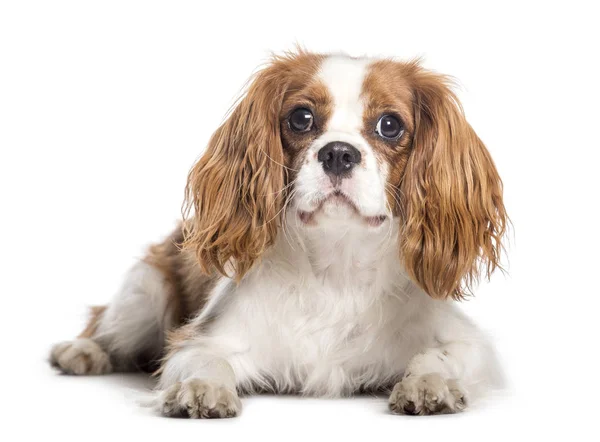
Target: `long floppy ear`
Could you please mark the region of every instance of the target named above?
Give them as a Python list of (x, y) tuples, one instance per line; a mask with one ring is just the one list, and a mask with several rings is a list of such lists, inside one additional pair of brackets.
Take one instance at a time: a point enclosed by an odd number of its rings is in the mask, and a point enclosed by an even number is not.
[(284, 173), (284, 158), (280, 135), (279, 114), (287, 85), (283, 61), (276, 59), (272, 64), (257, 74), (245, 95), (222, 126), (214, 133), (205, 152), (189, 173), (184, 206), (184, 249), (193, 250), (203, 270), (208, 273), (215, 270), (224, 275), (235, 273), (235, 278), (240, 279), (267, 248), (274, 242), (283, 205)]
[(488, 151), (465, 119), (462, 108), (450, 87), (451, 82), (446, 77), (425, 71), (414, 64), (412, 74), (415, 127), (412, 149), (401, 184), (403, 203), (401, 218), (400, 241), (401, 256), (408, 273), (431, 297), (443, 299), (449, 297), (460, 299), (471, 292), (472, 284), (478, 280), (481, 272), (489, 278), (492, 272), (500, 266), (501, 240), (506, 229), (507, 219), (502, 197), (502, 183)]

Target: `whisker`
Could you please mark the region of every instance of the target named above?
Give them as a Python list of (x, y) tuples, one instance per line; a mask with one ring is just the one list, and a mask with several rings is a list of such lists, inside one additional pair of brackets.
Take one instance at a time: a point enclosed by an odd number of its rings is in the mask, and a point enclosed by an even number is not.
[(270, 161), (280, 166), (289, 171), (298, 172), (298, 170), (287, 166), (276, 161), (263, 149), (261, 149), (262, 151), (267, 157)]
[(297, 178), (293, 180), (281, 189), (278, 191), (270, 193), (264, 194), (267, 195), (277, 195), (284, 191), (295, 184), (297, 182)]

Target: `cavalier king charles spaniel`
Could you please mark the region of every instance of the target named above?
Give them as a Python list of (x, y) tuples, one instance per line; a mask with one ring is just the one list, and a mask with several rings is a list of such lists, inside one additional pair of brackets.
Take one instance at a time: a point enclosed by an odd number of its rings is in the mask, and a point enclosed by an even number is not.
[(466, 120), (448, 77), (425, 70), (419, 63), (312, 53), (301, 50), (275, 57), (257, 74), (224, 123), (213, 134), (204, 153), (188, 174), (183, 222), (166, 240), (150, 247), (147, 255), (130, 270), (122, 287), (110, 304), (92, 308), (91, 321), (77, 339), (53, 346), (49, 362), (62, 372), (82, 376), (137, 370), (155, 370), (159, 380), (151, 402), (162, 415), (198, 418), (234, 417), (241, 412), (240, 394), (271, 392), (334, 397), (360, 392), (389, 392), (389, 408), (393, 413), (421, 415), (461, 412), (481, 390), (492, 387), (501, 377), (493, 347), (484, 334), (454, 304), (469, 294), (480, 275), (488, 277), (500, 265), (501, 243), (508, 221), (503, 202), (501, 180), (488, 151)]

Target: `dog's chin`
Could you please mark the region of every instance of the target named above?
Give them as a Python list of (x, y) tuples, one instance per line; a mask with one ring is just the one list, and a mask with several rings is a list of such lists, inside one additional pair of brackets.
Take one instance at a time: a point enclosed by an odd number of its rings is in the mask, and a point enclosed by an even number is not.
[(324, 198), (313, 210), (298, 210), (298, 217), (305, 226), (312, 227), (327, 225), (342, 225), (357, 224), (371, 228), (377, 228), (384, 224), (387, 219), (387, 215), (382, 215), (369, 216), (362, 214), (355, 203), (347, 196), (340, 192), (335, 192)]

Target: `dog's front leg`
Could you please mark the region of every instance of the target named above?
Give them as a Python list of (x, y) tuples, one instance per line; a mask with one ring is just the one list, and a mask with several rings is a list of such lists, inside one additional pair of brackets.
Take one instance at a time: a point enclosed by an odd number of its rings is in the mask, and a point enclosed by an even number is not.
[(241, 410), (241, 403), (236, 390), (236, 381), (234, 372), (231, 366), (224, 358), (217, 356), (210, 356), (211, 352), (202, 346), (195, 346), (191, 343), (181, 347), (170, 355), (162, 367), (159, 385), (160, 392), (157, 398), (157, 408), (164, 416), (199, 418), (223, 418), (237, 416)]
[(409, 361), (402, 380), (396, 384), (389, 399), (390, 410), (394, 413), (420, 415), (452, 413), (464, 410), (468, 406), (470, 389), (488, 378), (487, 365), (496, 358), (489, 347), (483, 343), (475, 342), (450, 342), (435, 348), (430, 348), (417, 354)]

